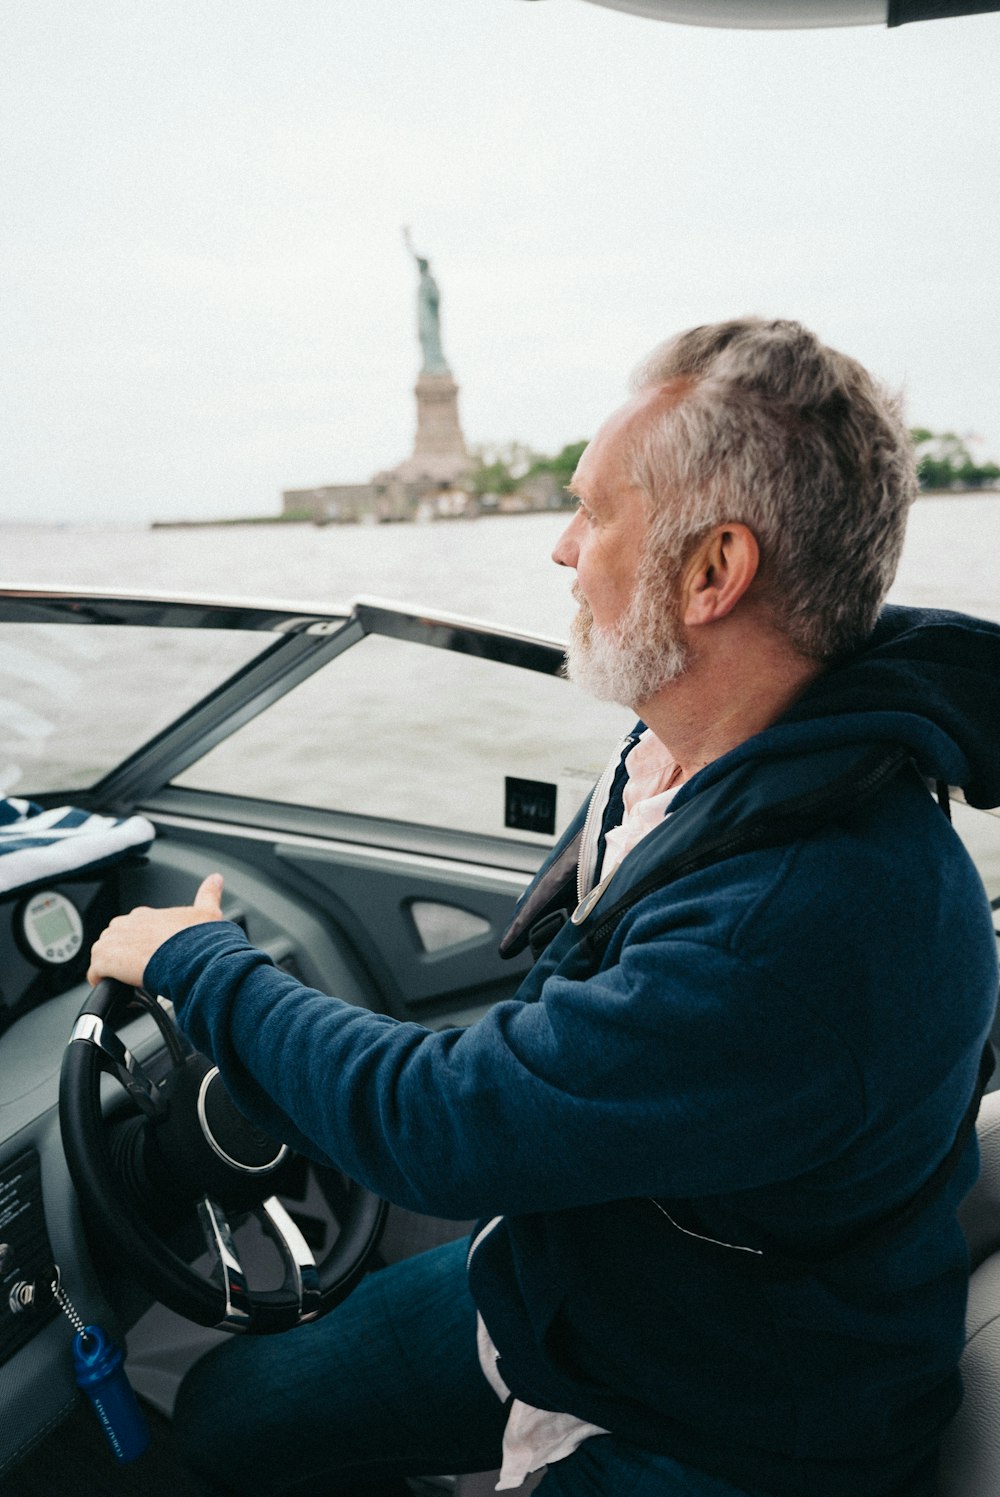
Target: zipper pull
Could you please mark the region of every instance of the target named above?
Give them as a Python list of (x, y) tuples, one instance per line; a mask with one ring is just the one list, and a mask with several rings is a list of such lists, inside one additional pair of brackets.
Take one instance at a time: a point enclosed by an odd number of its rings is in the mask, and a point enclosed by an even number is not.
[(571, 916), (571, 923), (578, 926), (584, 922), (592, 912), (600, 900), (617, 870), (617, 864), (580, 902)]

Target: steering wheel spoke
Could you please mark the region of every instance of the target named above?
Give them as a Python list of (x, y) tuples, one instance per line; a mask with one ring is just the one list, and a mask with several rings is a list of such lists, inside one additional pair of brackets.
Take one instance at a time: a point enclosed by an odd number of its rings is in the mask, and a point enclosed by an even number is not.
[(198, 1202), (198, 1216), (208, 1249), (213, 1259), (212, 1277), (222, 1290), (224, 1301), (224, 1312), (218, 1328), (236, 1332), (249, 1330), (251, 1319), (251, 1303), (247, 1277), (239, 1258), (230, 1224), (221, 1206), (208, 1195)]
[(284, 1269), (283, 1291), (294, 1295), (298, 1304), (297, 1321), (301, 1323), (315, 1319), (322, 1313), (322, 1296), (319, 1272), (314, 1256), (299, 1227), (279, 1199), (272, 1195), (254, 1211), (262, 1229), (277, 1247)]

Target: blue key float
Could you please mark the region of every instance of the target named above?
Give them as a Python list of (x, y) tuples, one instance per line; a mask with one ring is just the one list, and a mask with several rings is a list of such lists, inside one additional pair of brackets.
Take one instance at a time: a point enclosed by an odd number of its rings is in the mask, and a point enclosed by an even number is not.
[(122, 1463), (133, 1461), (147, 1449), (150, 1442), (148, 1425), (124, 1369), (124, 1355), (117, 1343), (99, 1326), (87, 1325), (73, 1337), (72, 1350), (76, 1384), (90, 1400), (116, 1459)]

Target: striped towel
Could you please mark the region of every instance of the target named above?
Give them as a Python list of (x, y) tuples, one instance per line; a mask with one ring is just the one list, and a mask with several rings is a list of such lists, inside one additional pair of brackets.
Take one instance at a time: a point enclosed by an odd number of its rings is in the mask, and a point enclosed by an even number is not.
[(0, 799), (0, 895), (43, 882), (52, 881), (62, 875), (103, 867), (128, 855), (145, 851), (155, 838), (155, 830), (147, 819), (138, 815), (122, 818), (93, 814), (77, 808), (66, 806), (45, 810), (27, 799)]

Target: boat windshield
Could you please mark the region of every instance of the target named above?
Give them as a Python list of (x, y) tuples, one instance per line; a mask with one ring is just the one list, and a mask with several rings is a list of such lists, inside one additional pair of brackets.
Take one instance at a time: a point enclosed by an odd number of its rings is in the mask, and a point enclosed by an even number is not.
[[(27, 798), (85, 794), (102, 807), (173, 806), (169, 795), (238, 803), (243, 818), (268, 805), (484, 836), (540, 846), (557, 839), (597, 778), (615, 741), (634, 726), (633, 713), (590, 699), (558, 674), (563, 651), (556, 644), (462, 620), (360, 601), (344, 614), (300, 615), (273, 607), (137, 599), (97, 601), (75, 594), (57, 598), (23, 595), (4, 600), (0, 628), (0, 794)], [(970, 809), (958, 798), (952, 808), (956, 827), (979, 867), (991, 899), (1000, 906), (1000, 817)]]
[(265, 803), (544, 845), (560, 835), (602, 769), (610, 746), (634, 725), (634, 713), (589, 698), (561, 677), (563, 650), (557, 643), (442, 614), (430, 615), (361, 599), (346, 613), (304, 615), (268, 606), (21, 593), (0, 599), (0, 715), (6, 727), (0, 753), (0, 793), (29, 799), (79, 795), (103, 809), (148, 806), (166, 790), (239, 801), (243, 817)]

